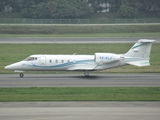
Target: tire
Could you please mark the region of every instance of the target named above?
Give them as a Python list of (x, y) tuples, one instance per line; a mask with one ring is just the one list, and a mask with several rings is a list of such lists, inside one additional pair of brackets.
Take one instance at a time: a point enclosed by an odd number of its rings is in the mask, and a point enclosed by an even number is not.
[(21, 73), (19, 74), (20, 78), (23, 78), (25, 76), (23, 75), (25, 74)]

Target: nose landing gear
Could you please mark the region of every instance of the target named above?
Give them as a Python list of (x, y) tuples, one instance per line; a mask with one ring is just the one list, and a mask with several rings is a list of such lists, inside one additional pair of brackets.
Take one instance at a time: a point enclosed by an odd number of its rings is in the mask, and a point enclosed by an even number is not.
[(87, 77), (89, 77), (89, 71), (87, 70), (84, 71), (84, 76)]
[(25, 76), (23, 75), (25, 74), (21, 73), (19, 74), (20, 78), (23, 78)]

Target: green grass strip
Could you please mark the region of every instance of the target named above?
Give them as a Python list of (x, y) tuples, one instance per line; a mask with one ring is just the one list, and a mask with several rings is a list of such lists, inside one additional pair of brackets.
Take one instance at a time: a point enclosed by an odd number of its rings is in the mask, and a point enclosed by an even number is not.
[(55, 37), (59, 38), (64, 37), (72, 37), (70, 38), (79, 37), (83, 37), (81, 38), (86, 37), (86, 38), (91, 37), (101, 37), (105, 38), (110, 37), (132, 37), (130, 38), (135, 37), (145, 37), (143, 38), (150, 37), (160, 37), (160, 32), (142, 32), (140, 33), (103, 33), (87, 34), (0, 34), (0, 37), (5, 38), (12, 37), (16, 38), (27, 37), (25, 38), (30, 37), (34, 38), (45, 37), (43, 38), (51, 37)]
[(54, 87), (56, 88), (31, 87), (33, 88), (0, 88), (0, 101), (3, 102), (22, 101), (160, 101), (160, 87), (114, 87), (80, 87), (76, 88), (72, 87), (66, 88), (60, 88)]
[(140, 33), (155, 32), (159, 32), (160, 30), (160, 24), (145, 24), (139, 25), (141, 24), (136, 25), (135, 24), (131, 25), (89, 25), (91, 26), (85, 25), (76, 26), (78, 25), (67, 26), (61, 25), (60, 26), (54, 25), (0, 25), (0, 34), (85, 34), (110, 33)]

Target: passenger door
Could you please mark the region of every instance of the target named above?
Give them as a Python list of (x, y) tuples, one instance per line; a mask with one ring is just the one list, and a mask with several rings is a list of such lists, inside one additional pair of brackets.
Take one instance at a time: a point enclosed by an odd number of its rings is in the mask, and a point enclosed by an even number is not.
[(42, 56), (41, 58), (40, 56), (40, 65), (46, 65), (46, 57)]

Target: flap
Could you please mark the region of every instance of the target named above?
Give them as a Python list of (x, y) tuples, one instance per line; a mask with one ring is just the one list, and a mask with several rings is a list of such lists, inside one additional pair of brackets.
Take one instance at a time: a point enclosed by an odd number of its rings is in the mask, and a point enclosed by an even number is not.
[(67, 69), (68, 70), (93, 70), (95, 68), (91, 68), (87, 67), (88, 68), (82, 67), (72, 67)]

